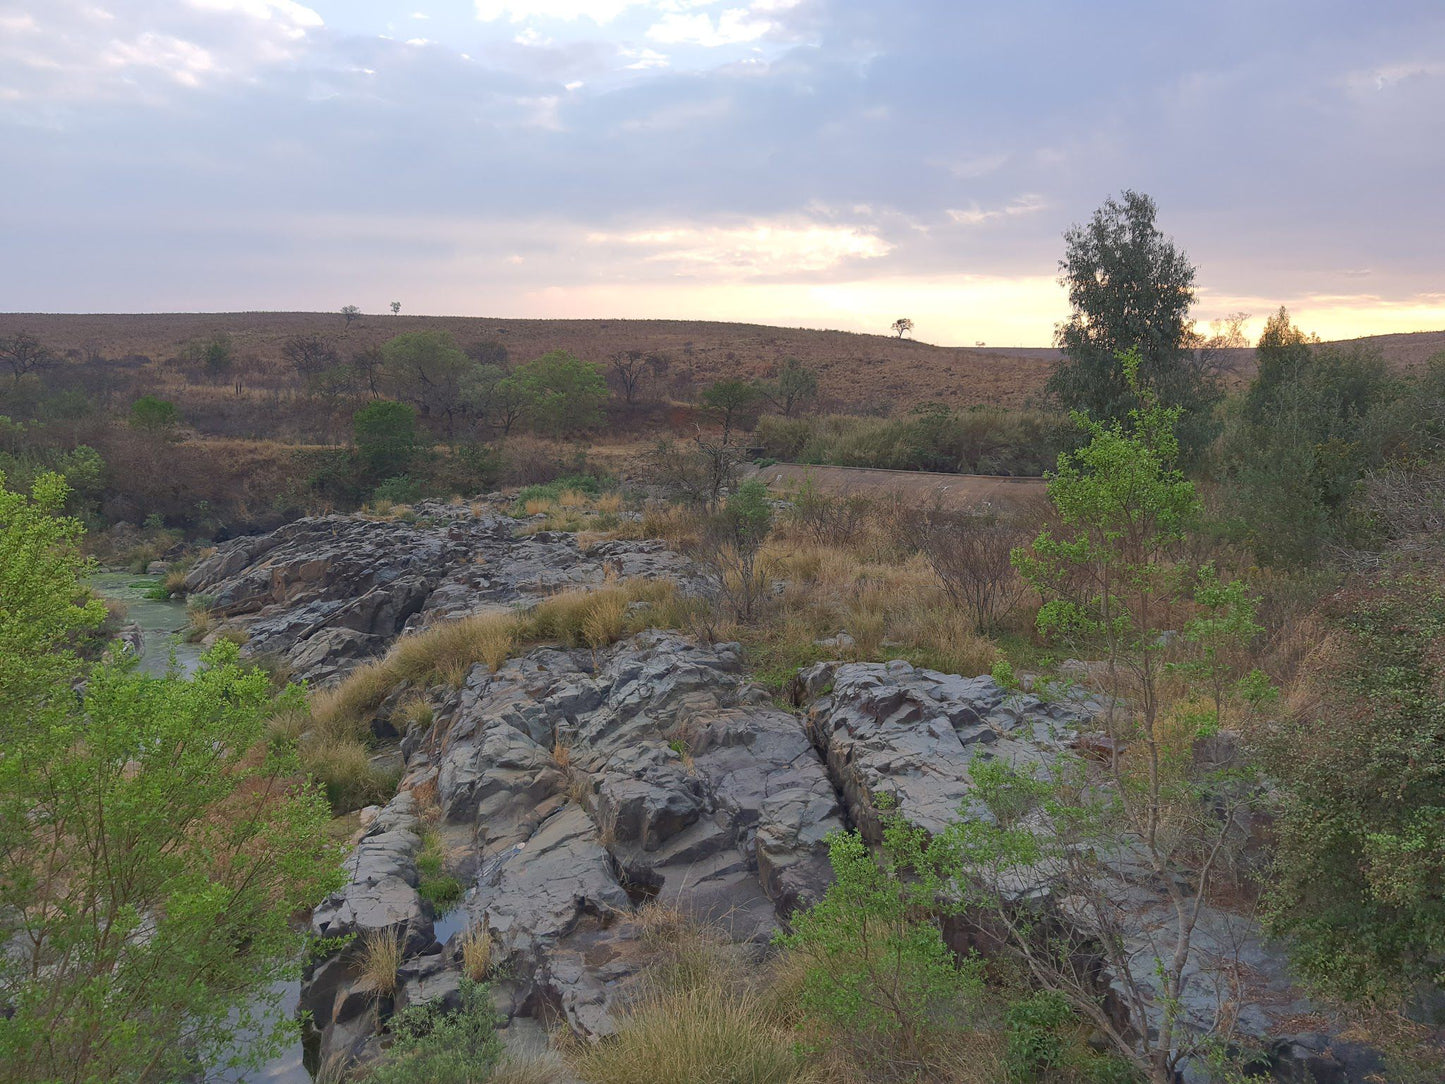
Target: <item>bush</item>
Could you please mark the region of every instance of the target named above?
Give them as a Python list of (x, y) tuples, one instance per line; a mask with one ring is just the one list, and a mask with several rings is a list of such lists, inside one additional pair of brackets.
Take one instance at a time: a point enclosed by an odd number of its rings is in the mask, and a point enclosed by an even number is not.
[(770, 1024), (759, 1000), (752, 995), (711, 987), (690, 986), (656, 995), (640, 1003), (621, 1023), (614, 1037), (584, 1049), (574, 1058), (577, 1073), (590, 1084), (799, 1084), (814, 1078), (787, 1031)]
[(408, 404), (389, 400), (375, 400), (353, 414), (353, 433), (364, 467), (374, 477), (388, 477), (403, 474), (411, 464), (418, 446), (415, 409)]
[[(928, 891), (913, 891), (893, 875), (892, 861), (882, 866), (857, 832), (837, 833), (830, 838), (829, 854), (836, 880), (819, 903), (793, 917), (792, 932), (779, 939), (807, 961), (801, 1004), (833, 1036), (855, 1047), (864, 1064), (897, 1065), (900, 1061), (921, 1067), (927, 1050), (940, 1031), (956, 1025), (958, 1011), (982, 992), (981, 969), (975, 960), (958, 961), (944, 943), (938, 926), (929, 914)], [(885, 853), (899, 857), (912, 843), (909, 830), (896, 822), (887, 828)]]
[(130, 410), (130, 424), (133, 428), (152, 433), (165, 433), (174, 429), (180, 422), (179, 411), (174, 403), (152, 395), (145, 395), (135, 401)]
[(497, 1020), (486, 986), (463, 978), (460, 987), (460, 1003), (455, 1011), (447, 1011), (439, 999), (408, 1006), (391, 1019), (388, 1028), (394, 1039), (388, 1054), (363, 1077), (368, 1084), (480, 1084), (488, 1079), (502, 1056), (502, 1045), (496, 1033)]
[(388, 502), (392, 504), (411, 504), (422, 497), (422, 487), (406, 474), (386, 478), (374, 488), (372, 494), (372, 502)]

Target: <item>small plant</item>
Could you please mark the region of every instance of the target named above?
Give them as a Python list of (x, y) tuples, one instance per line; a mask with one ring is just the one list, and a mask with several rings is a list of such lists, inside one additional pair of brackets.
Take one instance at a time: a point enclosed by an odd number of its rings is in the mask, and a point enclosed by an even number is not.
[(494, 943), (490, 929), (485, 925), (470, 925), (462, 936), (460, 944), (462, 960), (462, 970), (469, 979), (475, 982), (483, 982), (492, 971)]
[(417, 890), (421, 897), (430, 901), (438, 913), (446, 913), (460, 901), (465, 893), (465, 886), (455, 876), (445, 875), (429, 880), (425, 880), (420, 883)]
[(489, 1080), (502, 1055), (502, 1045), (496, 1033), (497, 1020), (489, 999), (487, 986), (464, 978), (460, 986), (460, 1004), (450, 1012), (439, 998), (407, 1006), (388, 1023), (394, 1041), (386, 1056), (366, 1074), (367, 1084), (473, 1084)]
[(378, 996), (392, 997), (397, 990), (399, 968), (403, 958), (403, 945), (395, 930), (389, 927), (368, 931), (363, 940), (359, 964), (359, 970), (362, 976), (371, 983)]

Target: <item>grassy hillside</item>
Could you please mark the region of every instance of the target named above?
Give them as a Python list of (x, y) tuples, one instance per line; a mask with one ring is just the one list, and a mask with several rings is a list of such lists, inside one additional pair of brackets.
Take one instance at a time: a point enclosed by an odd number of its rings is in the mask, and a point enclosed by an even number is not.
[[(603, 361), (618, 351), (636, 349), (666, 353), (673, 361), (666, 382), (680, 391), (724, 377), (766, 376), (782, 358), (794, 355), (819, 372), (823, 398), (837, 408), (878, 412), (936, 399), (958, 407), (981, 403), (1020, 407), (1039, 393), (1058, 352), (1052, 349), (952, 348), (885, 336), (719, 322), (651, 320), (518, 320), (498, 318), (364, 315), (347, 328), (341, 315), (330, 313), (189, 313), (175, 314), (0, 314), (0, 337), (26, 330), (57, 351), (95, 352), (110, 358), (137, 354), (161, 362), (178, 354), (188, 343), (223, 331), (230, 335), (254, 382), (264, 387), (269, 377), (283, 383), (287, 375), (280, 348), (289, 337), (312, 332), (327, 334), (344, 354), (375, 346), (404, 331), (434, 328), (450, 332), (463, 345), (490, 339), (505, 344), (515, 362), (555, 349), (569, 350), (589, 360)], [(1355, 341), (1379, 350), (1394, 367), (1410, 370), (1445, 347), (1445, 330), (1369, 337)], [(1252, 369), (1252, 351), (1240, 351), (1240, 376)]]

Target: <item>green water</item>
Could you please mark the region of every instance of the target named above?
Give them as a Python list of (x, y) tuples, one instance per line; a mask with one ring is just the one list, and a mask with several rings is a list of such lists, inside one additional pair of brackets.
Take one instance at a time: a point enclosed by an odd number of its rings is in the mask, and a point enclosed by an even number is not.
[(162, 582), (160, 577), (118, 572), (101, 572), (89, 578), (88, 585), (104, 598), (122, 603), (126, 611), (126, 621), (138, 623), (144, 633), (145, 645), (138, 665), (143, 672), (158, 676), (167, 673), (173, 650), (180, 673), (189, 674), (197, 668), (204, 649), (201, 645), (183, 642), (183, 635), (188, 626), (186, 604), (182, 601), (149, 599), (144, 594)]

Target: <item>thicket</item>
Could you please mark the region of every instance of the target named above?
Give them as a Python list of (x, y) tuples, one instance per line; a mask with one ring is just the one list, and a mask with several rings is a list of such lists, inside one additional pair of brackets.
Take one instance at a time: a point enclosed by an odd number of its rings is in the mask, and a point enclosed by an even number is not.
[(339, 854), (326, 835), (327, 806), (301, 773), (293, 746), (265, 742), (267, 718), (277, 708), (268, 675), (239, 663), (236, 645), (219, 643), (192, 677), (144, 677), (122, 660), (85, 664), (75, 642), (97, 627), (105, 611), (79, 585), (89, 566), (79, 552), (81, 524), (58, 514), (66, 495), (60, 477), (41, 474), (29, 498), (0, 486), (0, 892), (0, 1059), (7, 1081), (169, 1081), (223, 1057), (258, 1065), (281, 1040), (279, 1025), (245, 1003), (300, 960), (308, 939), (292, 927), (292, 917), (340, 884)]
[(798, 416), (768, 415), (759, 419), (753, 441), (767, 457), (798, 463), (957, 473), (1038, 476), (1051, 468), (1059, 452), (1072, 446), (1078, 434), (1065, 415), (1041, 411), (1012, 411), (999, 408), (976, 408), (959, 413), (936, 403), (919, 407), (900, 418), (866, 418), (849, 415)]

